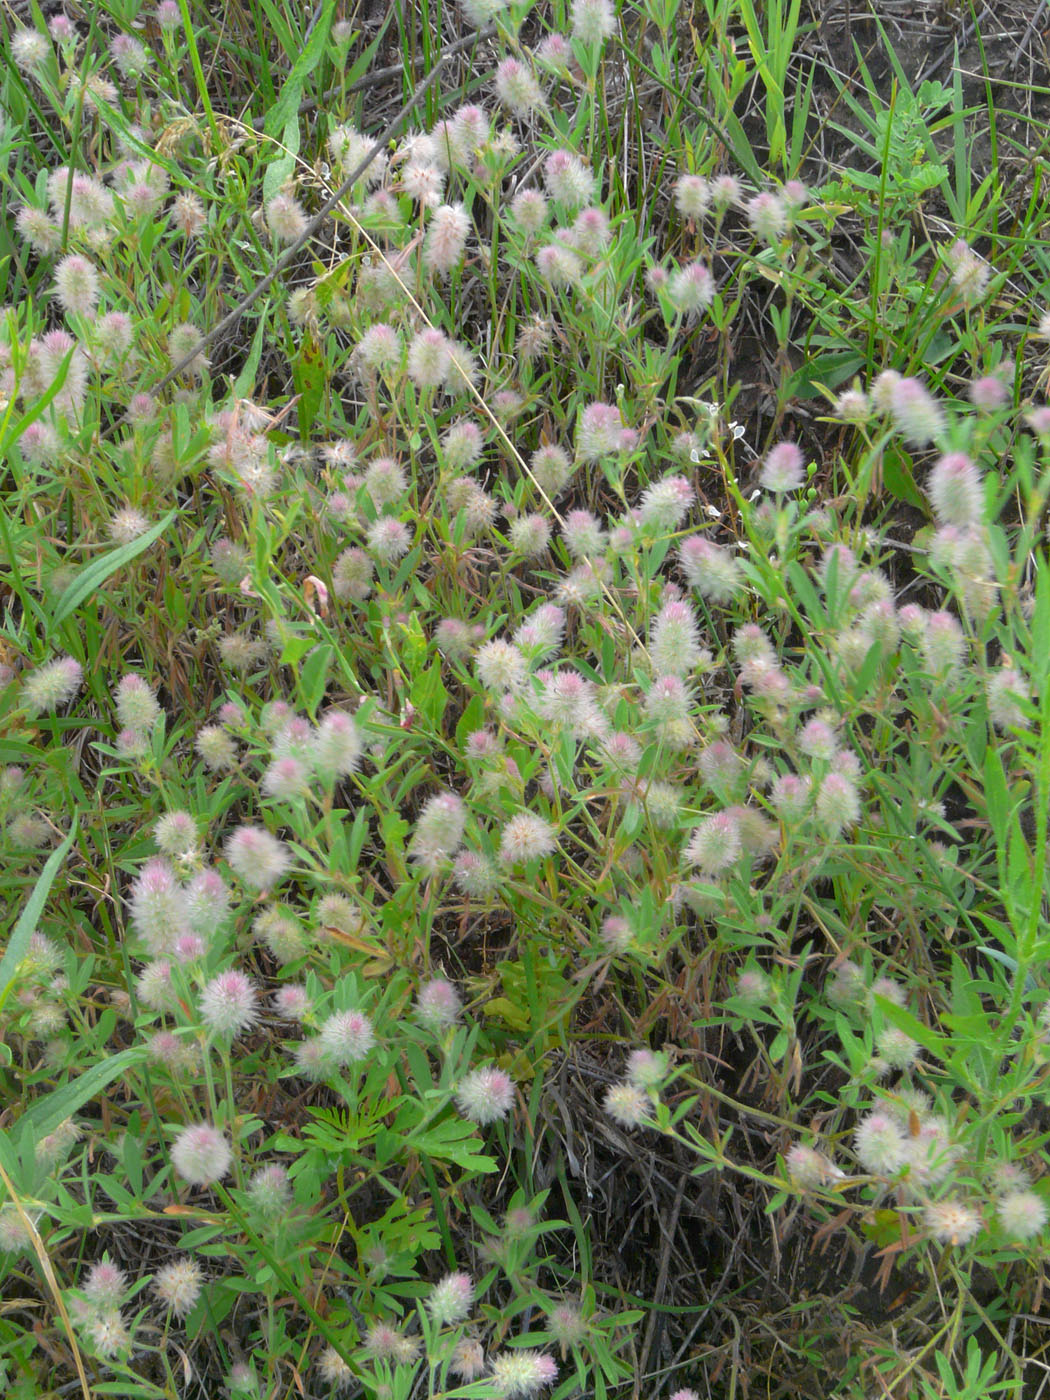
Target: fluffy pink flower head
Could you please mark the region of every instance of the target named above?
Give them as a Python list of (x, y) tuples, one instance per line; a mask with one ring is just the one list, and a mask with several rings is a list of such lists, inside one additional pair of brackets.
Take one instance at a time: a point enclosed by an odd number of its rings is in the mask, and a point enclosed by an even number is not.
[(711, 200), (711, 191), (708, 181), (701, 176), (694, 174), (683, 174), (676, 182), (674, 199), (676, 207), (684, 219), (699, 220), (708, 210)]
[(603, 1106), (606, 1113), (616, 1121), (627, 1127), (635, 1127), (642, 1123), (652, 1111), (652, 1105), (648, 1093), (638, 1084), (626, 1081), (611, 1086), (607, 1091), (603, 1101)]
[(582, 461), (594, 461), (603, 456), (620, 451), (624, 444), (625, 429), (619, 407), (595, 401), (580, 412), (577, 429), (577, 456)]
[(674, 310), (681, 315), (704, 310), (711, 305), (715, 294), (715, 281), (710, 271), (701, 261), (693, 261), (671, 272), (667, 285), (667, 296)]
[(1047, 1207), (1042, 1197), (1031, 1190), (1014, 1190), (1003, 1194), (998, 1198), (997, 1209), (1000, 1224), (1005, 1234), (1012, 1240), (1022, 1242), (1030, 1239), (1040, 1233), (1047, 1221), (1048, 1215)]
[(786, 441), (775, 445), (767, 455), (759, 477), (761, 485), (770, 492), (779, 494), (797, 490), (804, 484), (805, 476), (802, 452), (795, 443)]
[(421, 1024), (434, 1031), (443, 1031), (456, 1023), (462, 1010), (462, 1001), (455, 987), (443, 978), (434, 978), (422, 986), (417, 997), (416, 1014)]
[(514, 1103), (514, 1083), (506, 1073), (496, 1068), (479, 1068), (469, 1073), (461, 1080), (455, 1096), (457, 1105), (463, 1116), (480, 1125), (486, 1125), (506, 1117)]
[(291, 864), (290, 852), (284, 844), (263, 828), (242, 825), (234, 831), (227, 842), (226, 855), (230, 866), (245, 885), (252, 889), (267, 890), (279, 881)]
[(944, 430), (944, 420), (941, 408), (918, 379), (908, 377), (891, 384), (889, 391), (889, 411), (895, 427), (910, 445), (918, 447), (925, 446), (940, 436)]
[(593, 48), (601, 44), (615, 33), (616, 25), (616, 12), (611, 0), (573, 0), (570, 7), (571, 13), (572, 35), (575, 40), (586, 47)]
[(596, 183), (592, 173), (573, 152), (565, 149), (557, 149), (550, 154), (544, 164), (544, 179), (551, 198), (566, 206), (576, 208), (595, 203)]
[(939, 457), (931, 471), (927, 484), (927, 490), (938, 524), (954, 526), (963, 529), (980, 526), (984, 516), (984, 494), (979, 471), (969, 456), (962, 452), (950, 452)]
[(252, 1027), (258, 1019), (255, 989), (249, 979), (237, 969), (228, 969), (209, 981), (201, 993), (200, 1002), (201, 1019), (211, 1033), (221, 1038), (228, 1039)]
[(875, 1175), (889, 1176), (896, 1175), (908, 1162), (908, 1146), (902, 1127), (892, 1115), (877, 1108), (867, 1115), (857, 1127), (854, 1138), (855, 1151), (862, 1168)]
[(687, 863), (696, 866), (704, 875), (717, 875), (731, 868), (741, 856), (743, 850), (739, 822), (731, 811), (722, 811), (704, 818), (693, 831), (684, 852)]
[(471, 225), (470, 220), (462, 204), (441, 205), (434, 211), (429, 224), (423, 250), (423, 261), (428, 270), (443, 276), (448, 275), (462, 262)]
[(767, 191), (758, 194), (750, 200), (747, 206), (748, 221), (757, 238), (766, 244), (774, 244), (783, 236), (788, 224), (788, 212), (782, 200), (771, 192)]
[(409, 376), (420, 389), (437, 388), (444, 384), (451, 370), (451, 358), (448, 338), (437, 328), (427, 328), (416, 335), (409, 346), (407, 369)]
[(323, 1023), (320, 1030), (319, 1041), (330, 1063), (345, 1066), (365, 1058), (375, 1043), (375, 1034), (370, 1019), (363, 1012), (352, 1010), (331, 1015)]
[(185, 1127), (178, 1133), (171, 1151), (172, 1162), (176, 1171), (187, 1181), (193, 1185), (206, 1186), (218, 1181), (228, 1173), (232, 1160), (232, 1151), (223, 1133), (208, 1122)]
[(83, 1288), (85, 1296), (92, 1306), (102, 1309), (119, 1307), (128, 1286), (126, 1273), (105, 1257), (92, 1265)]

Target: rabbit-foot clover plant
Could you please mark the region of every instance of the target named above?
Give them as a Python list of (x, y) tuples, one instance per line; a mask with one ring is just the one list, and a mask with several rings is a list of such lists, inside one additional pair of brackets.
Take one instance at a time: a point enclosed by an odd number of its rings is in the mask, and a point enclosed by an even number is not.
[[(817, 71), (800, 71), (797, 8), (717, 0), (682, 25), (673, 6), (472, 1), (361, 18), (326, 0), (312, 15), (251, 3), (217, 20), (204, 6), (164, 0), (154, 9), (25, 14), (3, 34), (3, 247), (10, 301), (1, 309), (0, 865), (10, 913), (1, 961), (0, 1372), (6, 1393), (364, 1397), (699, 1396), (757, 1382), (808, 1395), (834, 1360), (840, 1395), (976, 1396), (1033, 1384), (1050, 1209), (1041, 1110), (1050, 1063), (1045, 896), (1050, 800), (1050, 614), (1045, 511), (1050, 479), (1044, 196), (1030, 169), (974, 185), (961, 83), (882, 97), (870, 70), (831, 125)], [(835, 168), (820, 133), (853, 141)]]

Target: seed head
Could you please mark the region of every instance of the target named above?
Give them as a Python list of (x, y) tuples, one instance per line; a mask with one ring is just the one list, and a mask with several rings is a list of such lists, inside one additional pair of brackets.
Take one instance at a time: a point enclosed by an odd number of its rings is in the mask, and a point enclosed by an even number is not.
[(596, 402), (581, 410), (577, 427), (576, 450), (578, 460), (582, 462), (596, 461), (603, 457), (620, 451), (625, 445), (625, 429), (619, 409), (613, 405)]
[(574, 153), (565, 149), (557, 149), (549, 155), (544, 164), (544, 179), (551, 198), (568, 208), (578, 208), (595, 203), (596, 184), (593, 174), (588, 170)]
[(979, 1233), (981, 1226), (980, 1215), (971, 1205), (955, 1197), (928, 1204), (925, 1213), (926, 1226), (932, 1237), (940, 1243), (955, 1246), (966, 1244)]
[(125, 1354), (132, 1345), (132, 1337), (118, 1309), (111, 1309), (99, 1313), (91, 1320), (88, 1330), (89, 1340), (100, 1357), (108, 1358)]
[(679, 547), (679, 562), (687, 582), (711, 603), (728, 603), (737, 595), (743, 585), (738, 563), (728, 550), (715, 544), (702, 535), (692, 535), (683, 540)]
[(788, 225), (788, 213), (782, 200), (772, 192), (766, 191), (757, 195), (748, 202), (746, 213), (750, 227), (760, 241), (770, 245), (777, 243), (784, 234)]
[(628, 1082), (644, 1090), (652, 1090), (658, 1088), (666, 1079), (668, 1071), (668, 1062), (666, 1054), (645, 1049), (632, 1051), (628, 1058), (627, 1074)]
[(120, 726), (148, 734), (160, 719), (161, 709), (152, 690), (140, 676), (130, 673), (121, 678), (116, 688), (114, 700)]
[(682, 600), (672, 600), (664, 605), (652, 624), (649, 643), (649, 655), (655, 671), (662, 676), (686, 676), (693, 672), (705, 655), (700, 645), (697, 621), (690, 606)]
[(516, 693), (523, 689), (528, 672), (528, 663), (519, 649), (507, 641), (497, 639), (487, 643), (478, 650), (475, 664), (478, 677), (487, 690)]
[(185, 892), (176, 879), (174, 869), (164, 857), (154, 857), (145, 863), (132, 885), (130, 902), (132, 920), (150, 952), (157, 955), (171, 951), (175, 937), (187, 923)]
[(599, 520), (590, 511), (580, 509), (571, 511), (566, 515), (562, 531), (562, 538), (571, 556), (576, 560), (598, 556), (603, 552), (606, 544), (606, 536)]
[(574, 468), (567, 454), (557, 445), (549, 444), (538, 449), (530, 459), (530, 471), (538, 485), (548, 497), (553, 498), (560, 494), (571, 478)]
[(707, 309), (713, 301), (716, 289), (713, 275), (701, 261), (693, 261), (675, 270), (669, 277), (666, 288), (668, 299), (674, 311), (681, 316)]
[(443, 385), (449, 376), (451, 365), (448, 339), (440, 330), (429, 328), (415, 335), (409, 347), (407, 369), (409, 376), (420, 389), (437, 388)]
[(311, 1009), (311, 1002), (305, 987), (298, 984), (285, 984), (274, 995), (274, 1008), (277, 1015), (292, 1021), (302, 1021)]
[(480, 460), (484, 447), (484, 439), (481, 431), (477, 425), (467, 419), (459, 419), (448, 428), (441, 439), (442, 456), (446, 465), (454, 471), (463, 472), (475, 465)]
[(93, 313), (97, 306), (100, 287), (97, 268), (88, 259), (78, 254), (69, 254), (60, 260), (55, 270), (54, 291), (64, 311), (70, 314), (87, 317)]
[(304, 233), (308, 225), (308, 218), (300, 203), (291, 194), (282, 192), (272, 197), (268, 202), (265, 210), (267, 225), (275, 244), (288, 244), (296, 242)]
[(462, 204), (441, 205), (432, 214), (423, 248), (423, 264), (431, 272), (444, 276), (448, 275), (462, 262), (471, 225), (470, 220)]
[(786, 1155), (785, 1164), (790, 1179), (801, 1190), (817, 1190), (826, 1183), (828, 1163), (826, 1158), (815, 1149), (804, 1144), (795, 1143)]
[(845, 774), (833, 771), (824, 777), (817, 792), (816, 803), (817, 816), (828, 835), (834, 838), (858, 822), (860, 817), (860, 801), (855, 786)]
[(1026, 723), (1025, 713), (1019, 701), (1030, 699), (1030, 690), (1024, 677), (1014, 667), (1006, 665), (991, 674), (986, 683), (986, 694), (989, 716), (994, 728), (1001, 733), (1013, 728), (1023, 728)]
[(126, 1273), (106, 1258), (92, 1264), (83, 1288), (84, 1295), (93, 1307), (103, 1310), (118, 1308), (127, 1290), (128, 1284)]
[(616, 14), (611, 0), (571, 0), (571, 15), (572, 37), (587, 48), (597, 47), (614, 34), (616, 29)]
[(1018, 1242), (1024, 1242), (1039, 1234), (1045, 1225), (1048, 1217), (1047, 1207), (1042, 1197), (1031, 1190), (1013, 1190), (1000, 1195), (997, 1204), (997, 1212), (1000, 1224), (1007, 1237)]
[(411, 532), (405, 523), (393, 516), (384, 516), (375, 521), (368, 529), (367, 542), (370, 553), (378, 562), (386, 564), (396, 563), (408, 552), (412, 542)]
[(527, 117), (534, 109), (542, 109), (545, 105), (545, 100), (532, 69), (511, 56), (500, 63), (495, 72), (495, 90), (500, 101), (514, 116)]
[(510, 214), (513, 221), (526, 237), (534, 237), (546, 227), (548, 216), (548, 206), (546, 198), (540, 190), (529, 188), (518, 191), (511, 202)]
[(541, 277), (553, 287), (570, 287), (580, 282), (583, 275), (583, 265), (576, 253), (563, 242), (552, 242), (538, 249), (535, 256), (536, 267)]
[(484, 900), (489, 897), (499, 884), (499, 877), (498, 873), (488, 858), (476, 852), (463, 850), (456, 856), (453, 866), (453, 878), (457, 888), (464, 894), (472, 898)]
[(980, 412), (991, 413), (1006, 407), (1010, 399), (1010, 392), (998, 373), (980, 377), (971, 382), (968, 392), (971, 402)]
[(180, 1319), (186, 1317), (193, 1309), (202, 1291), (203, 1277), (199, 1264), (189, 1256), (184, 1256), (163, 1267), (156, 1274), (153, 1285), (154, 1292), (162, 1305)]
[(960, 239), (955, 242), (947, 252), (946, 258), (950, 271), (952, 283), (965, 308), (971, 309), (979, 305), (986, 295), (991, 272), (989, 264)]
[(942, 680), (951, 676), (961, 666), (966, 650), (966, 639), (956, 618), (951, 614), (942, 611), (928, 614), (925, 618), (920, 644), (925, 664), (932, 676)]
[(500, 854), (503, 861), (509, 865), (519, 865), (551, 855), (556, 848), (556, 833), (550, 823), (537, 815), (529, 812), (521, 812), (510, 819), (503, 828), (500, 840)]
[(652, 1105), (649, 1094), (638, 1084), (628, 1081), (612, 1085), (607, 1091), (603, 1101), (604, 1110), (616, 1121), (627, 1127), (634, 1127), (640, 1125), (651, 1115)]
[(576, 217), (571, 228), (569, 241), (576, 250), (586, 258), (597, 259), (607, 250), (611, 242), (612, 234), (608, 219), (604, 211), (600, 207), (592, 206), (581, 211)]
[(508, 541), (514, 553), (524, 558), (536, 558), (543, 554), (549, 545), (551, 534), (550, 527), (546, 517), (538, 514), (519, 515), (511, 522), (508, 532)]
[(354, 1375), (349, 1365), (333, 1347), (329, 1346), (321, 1354), (318, 1361), (318, 1370), (323, 1381), (331, 1389), (337, 1391), (350, 1388), (354, 1381)]
[(51, 52), (51, 47), (46, 37), (34, 28), (20, 27), (14, 30), (9, 38), (11, 55), (16, 65), (25, 72), (32, 73), (44, 63)]
[(254, 1209), (267, 1220), (275, 1221), (286, 1216), (293, 1206), (293, 1192), (287, 1170), (279, 1164), (271, 1164), (261, 1168), (253, 1174), (248, 1187), (248, 1195)]

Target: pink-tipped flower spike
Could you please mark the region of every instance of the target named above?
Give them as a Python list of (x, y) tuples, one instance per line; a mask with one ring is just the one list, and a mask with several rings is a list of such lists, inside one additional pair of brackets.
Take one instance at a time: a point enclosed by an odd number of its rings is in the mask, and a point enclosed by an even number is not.
[(501, 1400), (526, 1400), (551, 1384), (557, 1379), (557, 1366), (553, 1359), (545, 1354), (534, 1350), (508, 1350), (497, 1355), (492, 1362), (492, 1383)]
[(434, 1285), (426, 1301), (426, 1308), (436, 1324), (443, 1326), (461, 1322), (469, 1316), (474, 1298), (474, 1285), (470, 1276), (462, 1271), (448, 1274)]
[(30, 671), (23, 680), (21, 701), (28, 714), (35, 716), (55, 709), (73, 698), (79, 690), (82, 682), (82, 667), (72, 658), (62, 656)]

